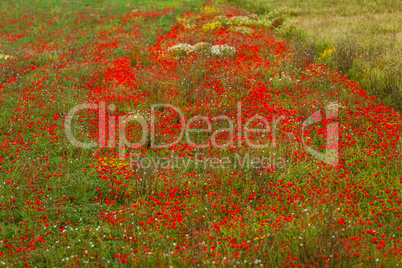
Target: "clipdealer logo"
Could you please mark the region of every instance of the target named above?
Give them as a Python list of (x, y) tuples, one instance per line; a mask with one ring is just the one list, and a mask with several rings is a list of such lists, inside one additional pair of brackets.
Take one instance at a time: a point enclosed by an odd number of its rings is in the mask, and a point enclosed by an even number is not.
[[(260, 115), (255, 115), (243, 121), (242, 114), (242, 105), (239, 101), (237, 105), (236, 122), (226, 115), (222, 115), (211, 118), (203, 116), (195, 116), (187, 120), (180, 109), (170, 104), (151, 104), (151, 117), (149, 121), (140, 114), (130, 114), (117, 116), (113, 115), (107, 115), (107, 111), (112, 112), (116, 109), (115, 105), (111, 104), (107, 107), (103, 101), (98, 104), (86, 103), (75, 106), (68, 113), (64, 123), (66, 136), (72, 145), (82, 148), (95, 148), (114, 147), (118, 146), (119, 156), (120, 161), (126, 159), (126, 149), (129, 148), (139, 149), (147, 144), (154, 149), (167, 148), (177, 145), (180, 141), (184, 140), (192, 147), (198, 149), (206, 148), (212, 146), (219, 149), (223, 149), (233, 146), (242, 147), (243, 141), (251, 148), (256, 149), (272, 147), (276, 147), (277, 126), (286, 116), (273, 117), (271, 121)], [(302, 143), (308, 152), (316, 158), (332, 166), (336, 166), (338, 162), (338, 153), (339, 131), (337, 122), (328, 124), (326, 128), (327, 134), (326, 149), (326, 153), (321, 153), (306, 145), (304, 134), (305, 128), (322, 120), (321, 112), (318, 111), (313, 114), (303, 123), (302, 130)], [(180, 132), (173, 142), (157, 145), (155, 137), (156, 110), (163, 109), (170, 109), (176, 112), (180, 118)], [(77, 141), (72, 132), (72, 125), (73, 119), (77, 112), (89, 109), (98, 111), (98, 129), (99, 137), (98, 141), (86, 142)], [(134, 143), (129, 141), (126, 136), (126, 130), (128, 122), (136, 122), (140, 124), (142, 129), (141, 138), (138, 142)], [(259, 133), (262, 135), (270, 133), (272, 137), (272, 144), (256, 144), (250, 138), (250, 133)], [(327, 105), (325, 115), (327, 119), (338, 118), (338, 101)], [(203, 144), (198, 144), (191, 140), (191, 135), (195, 133), (212, 133), (210, 140)], [(227, 142), (223, 144), (217, 142), (217, 136), (225, 132), (229, 134), (229, 138)], [(212, 132), (212, 124), (219, 121), (227, 122), (227, 127), (218, 129)], [(190, 126), (196, 122), (203, 122), (207, 127), (195, 129)], [(252, 124), (259, 121), (264, 126), (261, 128), (251, 128)], [(118, 144), (116, 141), (116, 135), (118, 131)]]

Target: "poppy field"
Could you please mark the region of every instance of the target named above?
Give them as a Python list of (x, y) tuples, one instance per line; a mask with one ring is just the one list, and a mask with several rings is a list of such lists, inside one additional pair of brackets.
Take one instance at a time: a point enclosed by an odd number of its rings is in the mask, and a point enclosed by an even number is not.
[(273, 12), (259, 15), (218, 2), (185, 0), (157, 1), (27, 1), (16, 1), (0, 3), (0, 267), (329, 267), (397, 267), (402, 264), (402, 114), (366, 92), (364, 88), (337, 70), (317, 63), (285, 37), (286, 28), (282, 16)]

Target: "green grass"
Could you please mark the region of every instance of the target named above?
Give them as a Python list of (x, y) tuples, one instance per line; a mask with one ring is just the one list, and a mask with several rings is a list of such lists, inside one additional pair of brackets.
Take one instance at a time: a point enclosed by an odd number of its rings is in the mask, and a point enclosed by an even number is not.
[[(101, 225), (102, 221), (99, 217), (99, 212), (110, 208), (104, 204), (90, 205), (90, 201), (95, 200), (100, 191), (106, 193), (110, 190), (110, 185), (100, 180), (94, 170), (89, 167), (95, 162), (91, 156), (94, 150), (80, 150), (71, 146), (63, 137), (57, 147), (52, 144), (51, 135), (45, 129), (38, 131), (37, 137), (30, 132), (18, 131), (26, 124), (25, 120), (9, 123), (12, 118), (23, 117), (12, 111), (21, 104), (22, 95), (27, 94), (36, 100), (34, 107), (30, 107), (30, 121), (43, 121), (45, 125), (52, 124), (51, 114), (66, 114), (70, 108), (84, 101), (87, 93), (79, 89), (92, 78), (90, 74), (103, 67), (99, 64), (82, 68), (82, 64), (89, 59), (80, 52), (92, 49), (92, 45), (96, 44), (99, 32), (110, 30), (121, 22), (121, 17), (130, 12), (153, 12), (167, 8), (175, 8), (171, 13), (155, 18), (144, 18), (141, 40), (120, 40), (126, 44), (130, 42), (146, 47), (154, 43), (158, 35), (167, 31), (176, 23), (176, 17), (183, 12), (197, 9), (202, 5), (203, 1), (176, 0), (158, 1), (154, 0), (118, 1), (86, 0), (82, 1), (34, 0), (0, 1), (0, 34), (9, 33), (27, 33), (24, 37), (11, 42), (3, 38), (0, 42), (0, 54), (12, 55), (22, 60), (6, 65), (0, 69), (0, 84), (18, 74), (19, 78), (14, 84), (6, 86), (2, 91), (3, 95), (0, 100), (0, 123), (7, 127), (0, 137), (0, 144), (10, 139), (22, 139), (34, 142), (17, 157), (11, 153), (0, 153), (1, 169), (14, 170), (9, 174), (0, 175), (0, 204), (10, 203), (15, 195), (12, 188), (4, 186), (4, 182), (21, 182), (23, 176), (35, 176), (35, 171), (20, 170), (25, 163), (36, 166), (41, 177), (51, 176), (62, 167), (69, 175), (67, 181), (51, 180), (45, 186), (55, 190), (53, 196), (42, 203), (47, 211), (35, 212), (21, 209), (11, 210), (0, 209), (0, 241), (17, 236), (18, 222), (27, 222), (25, 228), (34, 230), (39, 219), (44, 217), (57, 224), (48, 228), (52, 229), (78, 221), (88, 228)], [(68, 243), (72, 247), (69, 257), (83, 246), (88, 236), (82, 227), (66, 231), (75, 238), (48, 240), (55, 248), (50, 252), (30, 256), (37, 267), (57, 267), (61, 265), (61, 256), (67, 252), (61, 242)], [(29, 51), (29, 45), (39, 40), (47, 42), (56, 46), (58, 50), (34, 54)], [(102, 245), (97, 245), (104, 249), (102, 255), (111, 266), (118, 266), (117, 260), (113, 259), (118, 245), (112, 244), (110, 249)], [(25, 201), (34, 202), (36, 194), (24, 188), (20, 193)], [(131, 51), (117, 47), (110, 58), (128, 55)], [(56, 136), (65, 137), (61, 120), (57, 124)], [(43, 82), (44, 90), (36, 92), (30, 90), (39, 81)], [(53, 102), (50, 98), (54, 93), (58, 100), (49, 110), (44, 104)], [(125, 29), (130, 31), (130, 27), (138, 27), (138, 22), (134, 21), (124, 24)], [(71, 44), (64, 45), (65, 34), (73, 36)], [(67, 197), (57, 209), (52, 200), (60, 200)], [(59, 91), (51, 93), (46, 90), (56, 84)], [(46, 236), (46, 231), (35, 231), (35, 236)], [(117, 235), (111, 230), (106, 230), (102, 229), (102, 234)], [(59, 59), (63, 53), (67, 53), (69, 58)], [(11, 146), (11, 150), (19, 150), (16, 145)], [(54, 68), (59, 64), (64, 64), (63, 68)], [(100, 234), (95, 233), (90, 236), (98, 238)], [(83, 174), (82, 169), (88, 169), (87, 173)], [(36, 70), (29, 70), (33, 66), (37, 66)], [(6, 266), (13, 265), (8, 261)], [(8, 221), (11, 216), (14, 221)], [(17, 197), (19, 202), (24, 200)], [(80, 21), (81, 17), (87, 20)]]
[(402, 22), (402, 16), (401, 1), (393, 0), (382, 0), (372, 1), (352, 0), (348, 1), (344, 0), (310, 0), (304, 1), (288, 0), (226, 0), (230, 3), (261, 14), (271, 12), (282, 14), (291, 26), (296, 28), (291, 32), (287, 32), (288, 36), (295, 41), (299, 49), (313, 48), (312, 52), (316, 62), (337, 68), (349, 76), (349, 78), (360, 83), (368, 93), (377, 97), (386, 105), (390, 105), (397, 109), (402, 111), (402, 40), (401, 36)]
[[(322, 187), (326, 182), (313, 179), (310, 184), (304, 183), (318, 171), (313, 161), (296, 162), (277, 174), (260, 174), (255, 170), (245, 170), (241, 179), (233, 179), (226, 171), (216, 172), (219, 184), (200, 166), (191, 165), (184, 173), (168, 174), (163, 178), (146, 171), (137, 171), (142, 180), (121, 186), (118, 197), (108, 192), (117, 185), (111, 178), (125, 180), (124, 176), (114, 172), (106, 179), (100, 179), (95, 167), (96, 159), (90, 157), (96, 150), (75, 148), (66, 138), (61, 120), (53, 120), (53, 114), (63, 117), (70, 108), (86, 100), (88, 92), (81, 88), (88, 81), (101, 84), (103, 78), (95, 76), (106, 67), (98, 62), (86, 67), (87, 58), (81, 52), (86, 50), (90, 52), (102, 32), (111, 31), (119, 24), (126, 30), (141, 23), (144, 34), (141, 40), (120, 40), (129, 50), (121, 46), (112, 50), (107, 59), (113, 62), (113, 57), (130, 55), (132, 65), (152, 66), (153, 62), (145, 48), (154, 43), (160, 32), (168, 31), (182, 11), (198, 11), (203, 2), (193, 0), (169, 1), (81, 1), (26, 1), (10, 1), (0, 3), (0, 21), (22, 18), (26, 13), (33, 16), (15, 24), (4, 24), (0, 29), (0, 33), (24, 29), (24, 23), (32, 19), (36, 20), (28, 35), (12, 43), (0, 40), (0, 53), (19, 56), (28, 52), (21, 48), (40, 38), (53, 40), (61, 49), (36, 54), (27, 61), (9, 63), (11, 72), (0, 72), (0, 82), (6, 81), (20, 70), (37, 64), (37, 70), (23, 72), (14, 84), (6, 86), (0, 102), (0, 134), (0, 145), (16, 140), (9, 148), (0, 167), (10, 173), (0, 172), (0, 204), (7, 204), (8, 209), (0, 209), (0, 242), (8, 238), (14, 246), (20, 247), (19, 237), (31, 233), (46, 239), (46, 243), (38, 242), (35, 246), (40, 249), (29, 254), (31, 265), (39, 267), (56, 267), (80, 260), (76, 265), (119, 267), (123, 265), (114, 258), (115, 254), (129, 253), (148, 244), (153, 251), (152, 255), (140, 250), (138, 267), (173, 266), (191, 266), (183, 259), (169, 255), (161, 257), (168, 249), (176, 250), (176, 244), (183, 239), (183, 230), (191, 234), (209, 227), (214, 238), (236, 237), (240, 240), (248, 240), (261, 245), (261, 251), (241, 255), (238, 259), (231, 259), (227, 266), (238, 264), (244, 267), (251, 266), (250, 262), (263, 257), (264, 266), (278, 267), (287, 256), (280, 242), (287, 240), (294, 254), (307, 262), (315, 261), (324, 267), (323, 259), (317, 258), (318, 254), (327, 255), (337, 252), (342, 256), (331, 264), (341, 267), (351, 264), (354, 260), (343, 261), (342, 257), (348, 254), (333, 237), (346, 236), (340, 226), (330, 227), (331, 217), (318, 220), (305, 229), (300, 228), (300, 223), (312, 221), (309, 214), (301, 213), (297, 221), (287, 223), (271, 237), (265, 234), (272, 233), (273, 227), (261, 224), (260, 220), (275, 221), (278, 215), (270, 207), (286, 207), (293, 215), (291, 204), (271, 197), (267, 192), (279, 195), (283, 189), (296, 196), (296, 188), (305, 192)], [(385, 52), (363, 54), (363, 45), (355, 40), (329, 34), (321, 37), (300, 24), (297, 31), (288, 33), (297, 46), (302, 63), (307, 56), (356, 76), (366, 64), (374, 64), (369, 57), (385, 57), (392, 51), (389, 47)], [(140, 224), (145, 216), (159, 218), (159, 206), (140, 206), (135, 213), (119, 211), (123, 207), (128, 210), (132, 204), (149, 203), (152, 193), (166, 191), (184, 202), (175, 205), (189, 208), (192, 214), (186, 214), (180, 229), (150, 229), (144, 232)], [(354, 18), (361, 15), (360, 10), (353, 11), (354, 2), (317, 2), (311, 7), (308, 3), (286, 2), (289, 8), (283, 9), (273, 1), (246, 1), (240, 1), (246, 8), (262, 13), (275, 9), (290, 17), (313, 17), (326, 12)], [(297, 58), (292, 65), (287, 61), (282, 65), (245, 73), (251, 77), (263, 76), (271, 81), (273, 90), (290, 89), (296, 82), (305, 88), (319, 84), (318, 93), (327, 93), (336, 86), (324, 77), (298, 82), (304, 70), (296, 70)], [(222, 226), (219, 234), (209, 226), (231, 214), (224, 211), (209, 213), (212, 203), (227, 210), (229, 206), (245, 208), (241, 214), (253, 233), (260, 233), (265, 239), (259, 239), (238, 227)], [(200, 64), (182, 64), (178, 74), (183, 80), (198, 81), (210, 76), (212, 67), (201, 59)], [(168, 77), (157, 78), (155, 84), (148, 83), (149, 73), (145, 73), (138, 90), (167, 93), (150, 97), (149, 103), (155, 103), (153, 98), (164, 103), (170, 90)], [(119, 17), (129, 12), (167, 8), (176, 7), (171, 13), (154, 19), (146, 18), (125, 23)], [(193, 84), (176, 83), (174, 87), (188, 93), (173, 99), (182, 107), (203, 97), (189, 91)], [(313, 202), (301, 200), (299, 204), (305, 206), (311, 214), (323, 215), (323, 210), (331, 216), (337, 205), (330, 202), (319, 207)], [(215, 76), (222, 76), (222, 83), (233, 82), (234, 92), (244, 92), (245, 77), (225, 78), (226, 70), (218, 70)], [(204, 258), (198, 247), (204, 237), (186, 236), (184, 241), (190, 242), (189, 258)], [(377, 171), (367, 169), (362, 165), (363, 170), (351, 168), (356, 182), (365, 180), (369, 184), (379, 185), (376, 180), (366, 178)], [(400, 224), (391, 212), (378, 220), (386, 225), (387, 233), (393, 234)], [(22, 254), (0, 258), (0, 264), (7, 266), (23, 266)], [(329, 200), (336, 194), (352, 188), (343, 181), (337, 186), (328, 184), (331, 191), (323, 194)], [(372, 194), (386, 199), (388, 195), (382, 188), (396, 188), (400, 193), (400, 185), (386, 180), (380, 189), (374, 189)], [(232, 256), (239, 250), (223, 239), (216, 252)], [(63, 46), (63, 35), (54, 35), (53, 31), (65, 31), (74, 37), (76, 32), (89, 34), (77, 34), (77, 40), (67, 47)], [(74, 131), (87, 133), (92, 128), (84, 121), (94, 121), (90, 114), (79, 124), (74, 124)], [(100, 214), (117, 212), (125, 218), (124, 222), (106, 222)], [(358, 147), (346, 152), (357, 156), (346, 158), (347, 164), (353, 165), (363, 159)], [(400, 176), (400, 162), (377, 172), (390, 172), (395, 178)], [(357, 226), (347, 229), (347, 235), (359, 236), (367, 226)], [(293, 107), (301, 117), (312, 112), (309, 105)], [(375, 5), (369, 4), (367, 9), (380, 14), (388, 14), (390, 7), (382, 5), (382, 9), (374, 10)], [(149, 150), (146, 156), (155, 158), (170, 155), (169, 151), (160, 152)], [(355, 191), (363, 201), (359, 209), (367, 211), (371, 208), (362, 193)], [(101, 195), (117, 202), (111, 206), (95, 200)], [(235, 161), (234, 152), (218, 150), (221, 155)], [(43, 122), (43, 128), (34, 128), (26, 131), (30, 122)], [(38, 202), (45, 210), (23, 209)], [(89, 20), (76, 24), (82, 13), (90, 14)], [(315, 146), (323, 145), (323, 138), (317, 135), (313, 137)], [(280, 155), (290, 153), (293, 147), (278, 148)], [(292, 95), (282, 92), (279, 96), (285, 104)], [(203, 107), (219, 113), (226, 108), (212, 106)], [(380, 67), (372, 71), (380, 77), (387, 69)], [(282, 181), (284, 188), (271, 188), (271, 183)], [(135, 244), (124, 238), (127, 230), (135, 239)], [(374, 259), (356, 265), (375, 266)], [(256, 192), (258, 197), (247, 202), (250, 192)], [(377, 159), (369, 165), (376, 168), (383, 162)], [(351, 53), (355, 56), (351, 68), (347, 57)], [(371, 243), (370, 253), (381, 254)], [(369, 48), (372, 44), (364, 38), (364, 46)], [(381, 262), (391, 266), (396, 259)], [(328, 172), (329, 178), (336, 180), (336, 174)], [(319, 99), (314, 93), (310, 92), (311, 100)], [(33, 178), (34, 183), (24, 181), (24, 177)], [(68, 58), (60, 60), (62, 53), (68, 53)], [(264, 199), (265, 207), (260, 208), (260, 198)], [(369, 213), (364, 219), (378, 218)], [(132, 107), (128, 105), (120, 108), (132, 111)], [(256, 151), (250, 153), (266, 155), (266, 152)], [(287, 183), (294, 184), (294, 188), (284, 187)], [(240, 167), (229, 172), (243, 172)], [(275, 62), (272, 52), (266, 54)], [(386, 66), (392, 73), (391, 65), (387, 61)], [(50, 26), (42, 33), (42, 26)], [(204, 266), (218, 266), (208, 262)], [(198, 177), (188, 176), (193, 171)], [(89, 250), (90, 259), (84, 259)], [(367, 82), (383, 81), (379, 78)], [(345, 216), (346, 212), (339, 212), (339, 216)], [(122, 195), (131, 192), (130, 198)], [(28, 142), (23, 147), (21, 139)], [(301, 247), (299, 239), (307, 246)], [(57, 135), (59, 143), (53, 143)], [(182, 190), (170, 192), (170, 188)], [(45, 195), (37, 194), (44, 189)], [(290, 77), (294, 72), (300, 76)], [(363, 28), (362, 31), (377, 31)], [(56, 68), (61, 63), (66, 66)]]

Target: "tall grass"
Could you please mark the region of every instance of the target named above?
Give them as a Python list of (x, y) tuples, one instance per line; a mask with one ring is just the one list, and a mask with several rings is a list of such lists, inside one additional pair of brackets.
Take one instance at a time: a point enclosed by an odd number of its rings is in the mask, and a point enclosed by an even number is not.
[[(367, 1), (355, 0), (348, 1), (312, 0), (303, 1), (291, 0), (279, 1), (275, 0), (226, 0), (230, 3), (260, 14), (271, 12), (281, 13), (288, 21), (292, 23), (296, 30), (287, 33), (291, 39), (302, 39), (296, 43), (314, 43), (317, 47), (314, 58), (317, 63), (325, 64), (338, 69), (362, 85), (368, 93), (377, 97), (386, 105), (390, 105), (398, 110), (402, 110), (402, 90), (401, 85), (402, 71), (402, 52), (401, 35), (402, 21), (401, 2), (393, 0)], [(302, 44), (301, 49), (307, 47)]]

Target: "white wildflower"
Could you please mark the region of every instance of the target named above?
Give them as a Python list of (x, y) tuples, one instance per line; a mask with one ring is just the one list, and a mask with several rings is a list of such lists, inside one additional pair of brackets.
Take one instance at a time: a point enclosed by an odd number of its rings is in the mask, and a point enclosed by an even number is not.
[(218, 17), (217, 15), (214, 19), (214, 21), (219, 22), (222, 24), (228, 24), (229, 20), (229, 18), (225, 16), (219, 15)]
[(196, 25), (195, 24), (185, 23), (184, 22), (183, 27), (186, 29), (192, 29), (196, 27)]
[(7, 60), (11, 58), (12, 58), (12, 56), (4, 54), (1, 54), (0, 52), (0, 61), (3, 60)]
[(253, 31), (254, 30), (250, 28), (245, 26), (234, 26), (236, 27), (231, 27), (228, 29), (235, 32), (239, 32), (245, 34), (251, 34)]
[(233, 47), (229, 46), (225, 44), (223, 45), (215, 45), (211, 47), (211, 54), (217, 56), (223, 56), (232, 55), (236, 53), (236, 49)]
[(198, 53), (206, 51), (211, 45), (210, 43), (206, 42), (200, 42), (196, 44), (193, 47), (193, 51)]
[(185, 43), (181, 43), (179, 44), (178, 44), (169, 48), (168, 47), (168, 52), (169, 52), (175, 55), (186, 55), (192, 52), (193, 52), (193, 46), (189, 44)]

